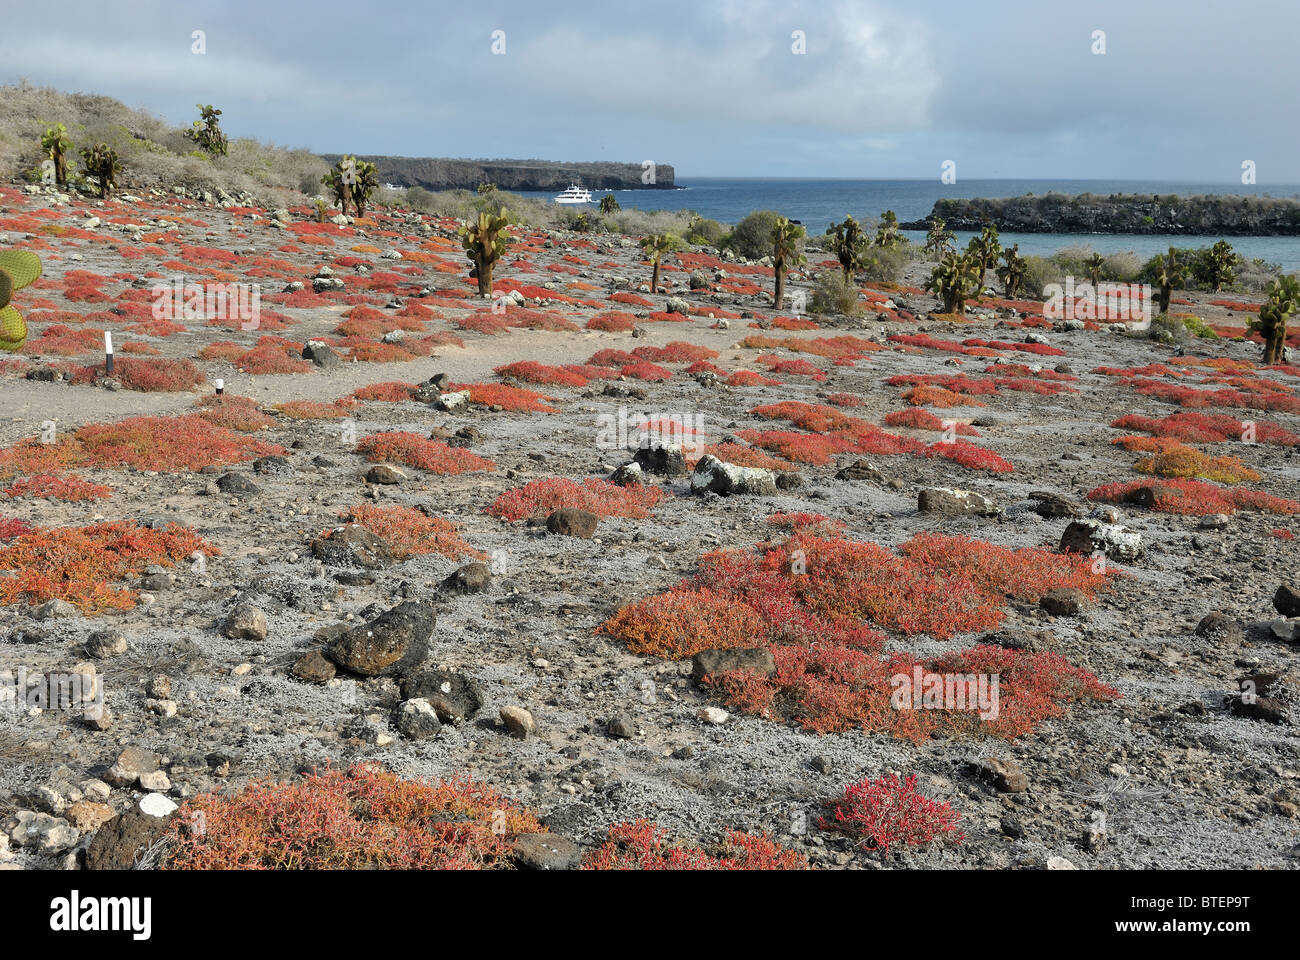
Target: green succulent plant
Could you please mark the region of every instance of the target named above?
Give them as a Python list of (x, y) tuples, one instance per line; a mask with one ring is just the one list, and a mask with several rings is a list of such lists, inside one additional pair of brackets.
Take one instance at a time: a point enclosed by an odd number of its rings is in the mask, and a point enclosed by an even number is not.
[(1089, 280), (1094, 289), (1099, 285), (1101, 272), (1104, 263), (1104, 259), (1100, 253), (1093, 253), (1085, 262), (1085, 267), (1088, 272)]
[(1251, 322), (1250, 329), (1261, 334), (1264, 340), (1263, 362), (1267, 365), (1282, 363), (1285, 355), (1287, 321), (1300, 307), (1300, 282), (1295, 275), (1285, 275), (1273, 280), (1268, 289), (1268, 299), (1261, 307), (1258, 318)]
[[(978, 236), (973, 236), (968, 244), (967, 250), (974, 258), (978, 271), (978, 285), (982, 287), (987, 268), (996, 262), (1002, 251), (998, 232), (995, 226), (986, 224)], [(977, 288), (976, 293), (981, 292)]]
[(946, 221), (942, 218), (936, 217), (932, 220), (923, 249), (925, 253), (940, 260), (947, 254), (955, 251), (955, 234), (947, 228)]
[(509, 221), (504, 207), (496, 214), (480, 212), (476, 221), (465, 224), (459, 230), (462, 246), (473, 265), (471, 276), (477, 280), (479, 296), (486, 298), (491, 296), (492, 286), (492, 275), (495, 262), (505, 255), (509, 238), (506, 231)]
[(942, 301), (943, 313), (961, 315), (964, 311), (965, 301), (977, 293), (983, 281), (979, 261), (974, 252), (968, 250), (965, 254), (948, 253), (933, 270), (926, 288), (937, 294)]
[(26, 250), (2, 250), (0, 254), (0, 350), (13, 351), (21, 348), (27, 339), (27, 324), (20, 312), (10, 304), (13, 292), (28, 286), (41, 276), (42, 265), (38, 255)]
[(845, 281), (852, 284), (855, 273), (864, 268), (867, 261), (866, 247), (869, 243), (857, 220), (848, 214), (843, 222), (833, 224), (826, 230), (826, 234), (830, 239), (829, 244), (832, 251), (841, 265)]
[(1173, 290), (1184, 282), (1189, 267), (1179, 260), (1177, 249), (1171, 246), (1167, 255), (1158, 255), (1151, 260), (1156, 282), (1159, 286), (1158, 307), (1160, 313), (1167, 314)]
[(621, 207), (616, 197), (611, 193), (607, 193), (600, 199), (599, 208), (601, 214), (606, 215), (618, 211)]
[(1225, 240), (1219, 240), (1206, 253), (1208, 277), (1213, 292), (1220, 292), (1225, 285), (1230, 287), (1235, 281), (1235, 269), (1241, 262), (1241, 258)]
[(117, 186), (117, 178), (121, 171), (121, 164), (116, 151), (105, 143), (100, 142), (92, 147), (84, 148), (80, 151), (87, 176), (95, 177), (98, 181), (100, 197), (106, 200)]
[(196, 104), (202, 118), (193, 122), (192, 128), (183, 132), (184, 137), (193, 141), (203, 150), (210, 155), (227, 155), (229, 143), (225, 134), (220, 128), (219, 121), (222, 111), (210, 105)]
[(891, 210), (886, 210), (881, 217), (874, 243), (876, 247), (893, 248), (908, 242), (899, 231), (899, 226), (896, 214)]
[(786, 274), (789, 267), (804, 263), (806, 259), (799, 249), (800, 242), (806, 234), (803, 226), (793, 223), (784, 217), (777, 217), (773, 227), (771, 237), (773, 248), (773, 262), (775, 282), (774, 297), (774, 307), (779, 310), (783, 302)]
[(46, 129), (41, 139), (41, 146), (54, 165), (56, 183), (61, 187), (67, 184), (67, 165), (66, 154), (73, 149), (73, 145), (66, 135), (67, 131), (63, 123), (58, 123)]
[(1018, 255), (1018, 243), (1002, 251), (1003, 263), (995, 269), (997, 274), (1004, 286), (1007, 299), (1015, 299), (1025, 278), (1028, 264), (1026, 260)]

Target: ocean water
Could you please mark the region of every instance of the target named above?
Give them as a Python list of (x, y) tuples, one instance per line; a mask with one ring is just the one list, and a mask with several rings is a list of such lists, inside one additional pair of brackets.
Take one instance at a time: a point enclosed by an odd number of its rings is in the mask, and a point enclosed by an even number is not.
[[(1177, 195), (1221, 194), (1300, 198), (1300, 185), (1177, 182), (1132, 180), (961, 180), (948, 186), (935, 179), (907, 180), (760, 179), (686, 178), (677, 180), (680, 190), (615, 190), (620, 205), (625, 208), (655, 210), (690, 209), (705, 217), (733, 224), (753, 210), (772, 209), (803, 223), (810, 234), (819, 234), (849, 213), (862, 220), (892, 208), (901, 222), (925, 217), (939, 198), (995, 198), (1050, 193), (1107, 195), (1114, 193)], [(1021, 254), (1046, 255), (1070, 245), (1086, 245), (1101, 253), (1130, 250), (1147, 257), (1173, 246), (1192, 247), (1208, 245), (1219, 237), (1200, 238), (1192, 236), (1003, 233), (1003, 246), (1019, 242)], [(1291, 271), (1300, 269), (1300, 237), (1227, 237), (1237, 252), (1249, 259), (1260, 258)], [(957, 240), (964, 245), (970, 234), (958, 233)], [(907, 232), (915, 240), (923, 240), (924, 233)]]

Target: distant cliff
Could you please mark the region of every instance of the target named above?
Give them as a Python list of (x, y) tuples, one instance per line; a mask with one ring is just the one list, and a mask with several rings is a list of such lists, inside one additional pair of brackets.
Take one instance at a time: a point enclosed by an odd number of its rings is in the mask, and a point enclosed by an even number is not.
[(1234, 236), (1257, 235), (1300, 235), (1300, 201), (1293, 199), (1270, 199), (1244, 196), (1210, 195), (1195, 196), (1114, 194), (1110, 196), (1049, 194), (1002, 199), (943, 199), (936, 202), (929, 217), (901, 225), (903, 229), (926, 230), (935, 216), (945, 220), (949, 229), (961, 231), (978, 230), (989, 222), (1002, 231), (1031, 233), (1166, 234)]
[[(561, 191), (576, 182), (590, 190), (643, 189), (675, 189), (674, 168), (668, 164), (657, 163), (654, 168), (654, 183), (643, 183), (643, 166), (638, 163), (586, 162), (570, 163), (536, 160), (477, 160), (372, 156), (359, 157), (377, 165), (379, 181), (405, 187), (419, 186), (430, 190), (475, 189), (482, 183), (489, 182), (506, 191)], [(323, 160), (332, 165), (340, 159), (340, 155), (323, 155)]]

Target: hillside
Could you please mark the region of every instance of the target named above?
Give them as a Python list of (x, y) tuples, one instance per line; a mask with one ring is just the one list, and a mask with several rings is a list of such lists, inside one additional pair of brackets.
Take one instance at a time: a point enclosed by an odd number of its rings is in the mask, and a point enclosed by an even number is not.
[[(361, 159), (377, 164), (379, 180), (403, 187), (416, 186), (431, 190), (474, 189), (480, 184), (490, 182), (507, 191), (561, 191), (576, 181), (590, 190), (652, 189), (676, 189), (674, 168), (668, 164), (655, 163), (653, 184), (642, 183), (643, 165), (636, 163), (593, 162), (568, 163), (538, 160), (481, 160), (365, 156)], [(340, 160), (340, 154), (325, 154), (322, 158), (331, 165)]]

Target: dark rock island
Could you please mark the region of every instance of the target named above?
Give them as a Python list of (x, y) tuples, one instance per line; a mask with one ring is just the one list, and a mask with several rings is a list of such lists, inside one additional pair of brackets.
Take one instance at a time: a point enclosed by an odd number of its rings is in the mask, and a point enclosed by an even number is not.
[(994, 199), (942, 199), (936, 202), (929, 217), (900, 225), (905, 230), (927, 230), (935, 218), (942, 218), (950, 230), (977, 231), (989, 223), (1006, 232), (1104, 234), (1163, 234), (1241, 236), (1300, 235), (1300, 200), (1222, 195), (1195, 196), (1119, 194), (1101, 196), (1087, 193), (1075, 196), (1056, 194)]

